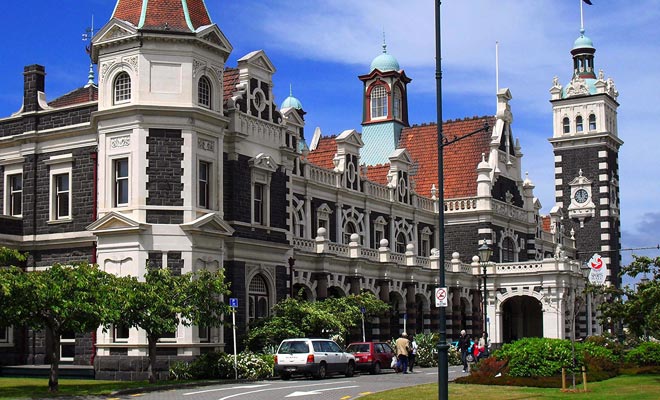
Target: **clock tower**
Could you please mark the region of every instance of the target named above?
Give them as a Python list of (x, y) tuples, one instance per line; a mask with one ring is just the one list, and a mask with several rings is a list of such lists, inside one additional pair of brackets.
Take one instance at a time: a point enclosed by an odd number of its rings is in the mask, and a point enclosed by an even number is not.
[(553, 136), (549, 141), (553, 145), (555, 160), (555, 184), (557, 208), (562, 210), (564, 228), (566, 232), (574, 232), (579, 260), (585, 262), (598, 252), (607, 264), (609, 281), (619, 287), (620, 251), (619, 184), (618, 151), (623, 142), (619, 139), (617, 122), (618, 92), (611, 77), (606, 79), (602, 69), (596, 72), (594, 61), (595, 48), (583, 28), (571, 51), (573, 59), (573, 76), (566, 86), (562, 86), (556, 76), (550, 89), (553, 112)]

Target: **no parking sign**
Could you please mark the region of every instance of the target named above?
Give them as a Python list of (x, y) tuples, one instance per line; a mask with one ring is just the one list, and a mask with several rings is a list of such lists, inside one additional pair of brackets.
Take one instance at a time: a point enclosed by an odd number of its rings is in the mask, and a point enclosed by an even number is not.
[(447, 294), (448, 292), (447, 287), (440, 287), (435, 290), (436, 307), (447, 307), (448, 305)]

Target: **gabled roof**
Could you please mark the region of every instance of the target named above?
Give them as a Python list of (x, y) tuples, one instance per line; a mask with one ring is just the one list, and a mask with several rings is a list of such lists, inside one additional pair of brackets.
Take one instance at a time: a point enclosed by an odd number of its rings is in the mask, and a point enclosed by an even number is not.
[(98, 89), (95, 85), (91, 85), (86, 87), (81, 87), (61, 96), (60, 97), (49, 102), (48, 104), (50, 107), (57, 108), (80, 104), (98, 100)]
[(198, 28), (212, 24), (208, 11), (203, 0), (117, 0), (117, 2), (112, 17), (129, 22), (139, 29), (171, 31), (176, 32), (195, 32)]
[[(444, 166), (443, 170), (444, 180), (444, 198), (459, 198), (477, 196), (477, 175), (476, 168), (480, 161), (482, 153), (489, 154), (490, 149), (491, 131), (480, 133), (454, 143), (444, 148)], [(438, 185), (437, 156), (437, 125), (432, 123), (427, 125), (417, 125), (403, 129), (398, 147), (407, 149), (416, 166), (416, 172), (412, 177), (416, 184), (416, 192), (424, 196), (430, 197), (432, 184)], [(486, 121), (492, 128), (495, 123), (495, 117), (489, 116), (443, 122), (443, 135), (450, 140), (454, 137), (461, 137), (482, 127)]]

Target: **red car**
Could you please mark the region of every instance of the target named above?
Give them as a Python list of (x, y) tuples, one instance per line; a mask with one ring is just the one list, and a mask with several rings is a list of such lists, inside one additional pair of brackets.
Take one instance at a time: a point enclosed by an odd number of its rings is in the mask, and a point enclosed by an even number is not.
[(352, 353), (355, 357), (356, 365), (356, 369), (361, 370), (368, 371), (372, 374), (379, 374), (383, 368), (391, 368), (391, 361), (394, 356), (394, 351), (388, 343), (382, 342), (356, 342), (349, 344), (345, 352)]

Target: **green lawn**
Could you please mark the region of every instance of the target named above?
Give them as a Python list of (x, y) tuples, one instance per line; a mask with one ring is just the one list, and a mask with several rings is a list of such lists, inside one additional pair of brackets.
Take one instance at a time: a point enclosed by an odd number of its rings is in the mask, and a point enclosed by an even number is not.
[[(120, 389), (126, 389), (150, 386), (146, 381), (138, 382), (104, 381), (68, 379), (59, 379), (59, 392), (51, 395), (48, 391), (48, 378), (18, 378), (0, 377), (0, 400), (21, 399), (67, 396), (108, 395)], [(168, 384), (172, 382), (163, 382), (163, 384)]]
[[(467, 385), (450, 383), (449, 388), (449, 399), (455, 399), (484, 400), (489, 399), (505, 399), (509, 400), (526, 399), (581, 399), (616, 400), (660, 400), (660, 375), (641, 375), (627, 376), (621, 376), (605, 381), (588, 384), (588, 393), (563, 393), (558, 389), (500, 386)], [(360, 400), (398, 400), (407, 398), (418, 400), (429, 400), (438, 398), (437, 384), (429, 384), (420, 386), (393, 390), (365, 396)]]

